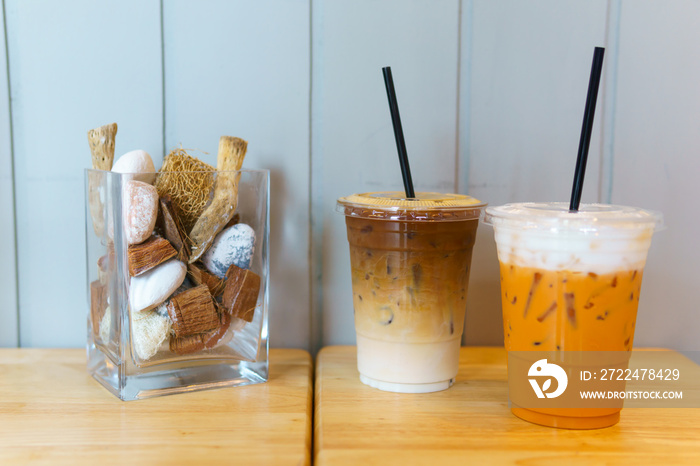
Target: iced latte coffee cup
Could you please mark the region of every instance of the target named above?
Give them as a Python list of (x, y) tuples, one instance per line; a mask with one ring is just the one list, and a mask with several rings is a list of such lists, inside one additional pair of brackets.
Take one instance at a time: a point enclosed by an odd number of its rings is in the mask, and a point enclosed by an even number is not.
[[(499, 260), (505, 347), (509, 354), (509, 384), (512, 413), (523, 419), (547, 426), (581, 429), (606, 427), (618, 422), (622, 404), (583, 408), (582, 400), (577, 400), (580, 369), (584, 364), (589, 373), (596, 373), (596, 367), (626, 366), (632, 347), (643, 272), (653, 233), (662, 226), (662, 214), (637, 208), (596, 204), (582, 204), (577, 212), (570, 212), (567, 203), (520, 203), (487, 208), (484, 222), (493, 225)], [(544, 365), (557, 363), (568, 372), (568, 394), (561, 382), (563, 397), (553, 391), (557, 385), (548, 383), (550, 393), (546, 396), (540, 390), (538, 404), (526, 405), (532, 397), (540, 365), (527, 363), (522, 376), (512, 377), (515, 366), (527, 358), (528, 354), (538, 354), (531, 359), (539, 359), (548, 354), (551, 360)]]
[(345, 214), (351, 261), (353, 298), (360, 378), (363, 383), (382, 390), (407, 393), (424, 393), (448, 389), (457, 374), (459, 351), (464, 322), (471, 256), (480, 214), (486, 204), (466, 195), (419, 192), (414, 199), (406, 199), (403, 192), (377, 192), (352, 195), (338, 200), (338, 211)]

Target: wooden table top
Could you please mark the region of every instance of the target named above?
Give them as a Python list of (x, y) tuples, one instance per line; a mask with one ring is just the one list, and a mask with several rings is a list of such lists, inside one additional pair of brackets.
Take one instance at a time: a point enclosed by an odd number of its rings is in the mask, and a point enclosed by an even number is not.
[(450, 390), (427, 394), (399, 394), (380, 391), (361, 384), (356, 367), (356, 347), (325, 347), (317, 357), (315, 387), (314, 444), (315, 465), (428, 464), (432, 465), (497, 464), (503, 463), (564, 465), (597, 463), (610, 464), (700, 464), (700, 408), (623, 408), (619, 424), (605, 429), (582, 431), (556, 429), (534, 425), (513, 416), (508, 406), (506, 352), (502, 347), (461, 348), (459, 375)]
[(270, 375), (268, 383), (180, 394), (123, 403), (94, 381), (86, 369), (85, 349), (0, 349), (0, 464), (85, 464), (94, 465), (115, 464), (256, 464), (310, 464), (312, 404), (312, 360), (306, 351), (294, 349), (271, 349), (270, 354)]

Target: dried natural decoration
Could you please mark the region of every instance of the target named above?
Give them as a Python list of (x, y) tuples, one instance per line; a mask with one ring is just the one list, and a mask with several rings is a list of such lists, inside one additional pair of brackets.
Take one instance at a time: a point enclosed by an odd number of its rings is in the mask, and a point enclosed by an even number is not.
[(129, 272), (130, 276), (137, 276), (176, 256), (177, 252), (167, 239), (155, 236), (151, 236), (148, 240), (140, 244), (135, 244), (129, 245), (127, 250)]
[(117, 123), (112, 123), (88, 131), (88, 137), (90, 149), (92, 156), (92, 168), (107, 171), (111, 170), (113, 165), (115, 146), (115, 139), (117, 131)]
[(217, 168), (218, 172), (215, 188), (211, 202), (201, 214), (196, 223), (189, 232), (192, 251), (188, 262), (193, 263), (204, 254), (211, 244), (214, 238), (232, 218), (236, 209), (238, 200), (238, 184), (240, 176), (240, 171), (247, 149), (247, 141), (236, 137), (222, 136), (220, 140), (217, 158)]
[(168, 195), (177, 208), (185, 230), (189, 232), (211, 199), (215, 178), (214, 174), (216, 170), (211, 166), (188, 154), (185, 149), (180, 148), (172, 150), (165, 160), (154, 184), (160, 197)]
[[(112, 123), (88, 131), (88, 137), (89, 145), (92, 157), (92, 168), (98, 170), (111, 171), (113, 163), (115, 146), (115, 139), (117, 131), (117, 123)], [(96, 235), (101, 238), (104, 233), (104, 206), (100, 197), (100, 193), (99, 188), (104, 179), (103, 174), (95, 172), (88, 172), (89, 193), (88, 198), (90, 213), (92, 218), (94, 230)]]

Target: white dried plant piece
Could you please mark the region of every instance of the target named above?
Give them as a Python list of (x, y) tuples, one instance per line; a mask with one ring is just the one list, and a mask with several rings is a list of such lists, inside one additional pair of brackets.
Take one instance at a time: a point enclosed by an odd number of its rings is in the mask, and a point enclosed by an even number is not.
[(148, 360), (156, 354), (163, 343), (169, 337), (170, 329), (170, 321), (155, 311), (149, 311), (132, 315), (132, 333), (133, 345), (138, 357), (142, 360)]
[[(111, 171), (114, 158), (115, 139), (117, 131), (117, 123), (112, 123), (88, 131), (88, 140), (92, 158), (92, 168), (98, 170)], [(89, 200), (89, 208), (95, 233), (99, 237), (103, 237), (105, 224), (104, 215), (104, 208), (100, 193), (100, 188), (103, 177), (102, 173), (93, 172), (88, 174)]]
[(223, 136), (220, 139), (217, 162), (217, 175), (212, 200), (199, 217), (189, 234), (192, 252), (190, 256), (189, 262), (194, 263), (204, 254), (218, 233), (226, 226), (233, 216), (237, 206), (238, 196), (238, 184), (240, 176), (238, 172), (241, 168), (247, 149), (247, 142), (237, 137)]

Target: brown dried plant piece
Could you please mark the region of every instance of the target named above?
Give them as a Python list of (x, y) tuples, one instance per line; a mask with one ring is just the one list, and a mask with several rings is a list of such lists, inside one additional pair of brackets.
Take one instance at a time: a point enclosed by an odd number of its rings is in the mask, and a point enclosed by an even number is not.
[(216, 328), (219, 326), (219, 316), (214, 305), (208, 289), (205, 285), (200, 285), (178, 294), (169, 301), (166, 308), (172, 322), (172, 328), (176, 337), (182, 337), (207, 332)]
[(222, 304), (226, 312), (247, 322), (252, 322), (261, 285), (261, 277), (247, 269), (242, 269), (232, 264), (227, 271), (225, 287), (222, 302)]
[(240, 214), (236, 213), (231, 219), (225, 226), (224, 229), (226, 229), (239, 223), (240, 223)]
[(215, 178), (214, 174), (216, 170), (211, 166), (188, 154), (186, 150), (179, 148), (172, 151), (165, 159), (155, 182), (155, 186), (160, 197), (168, 195), (177, 207), (180, 220), (186, 233), (190, 230), (200, 216), (211, 199)]
[(185, 228), (179, 216), (178, 209), (168, 194), (159, 199), (160, 207), (159, 226), (165, 237), (173, 246), (176, 249), (178, 258), (182, 262), (187, 263), (189, 256), (189, 246), (187, 240), (187, 236), (185, 232)]
[(99, 327), (105, 311), (107, 307), (107, 287), (98, 280), (91, 282), (90, 286), (91, 316), (92, 329), (94, 338), (99, 338)]
[(215, 275), (210, 273), (198, 264), (188, 264), (188, 273), (193, 282), (197, 285), (206, 285), (211, 295), (215, 297), (219, 296), (224, 290), (225, 282)]
[(205, 348), (210, 349), (214, 348), (224, 337), (229, 330), (232, 318), (231, 318), (230, 314), (224, 312), (220, 316), (220, 324), (218, 328), (212, 331), (206, 333), (202, 335), (202, 340), (204, 344)]
[(238, 183), (240, 176), (238, 172), (241, 168), (247, 149), (247, 142), (239, 138), (227, 136), (221, 136), (219, 144), (217, 163), (217, 174), (212, 201), (200, 215), (189, 234), (191, 241), (191, 251), (190, 263), (194, 262), (200, 258), (211, 244), (214, 238), (229, 222), (233, 216), (237, 206), (238, 198)]
[(203, 350), (205, 347), (202, 337), (203, 336), (199, 334), (181, 337), (171, 336), (169, 344), (170, 351), (177, 354), (187, 354)]
[(168, 240), (154, 235), (152, 235), (149, 239), (142, 243), (138, 244), (132, 244), (128, 246), (128, 264), (130, 276), (137, 276), (176, 256), (177, 252), (172, 246)]

